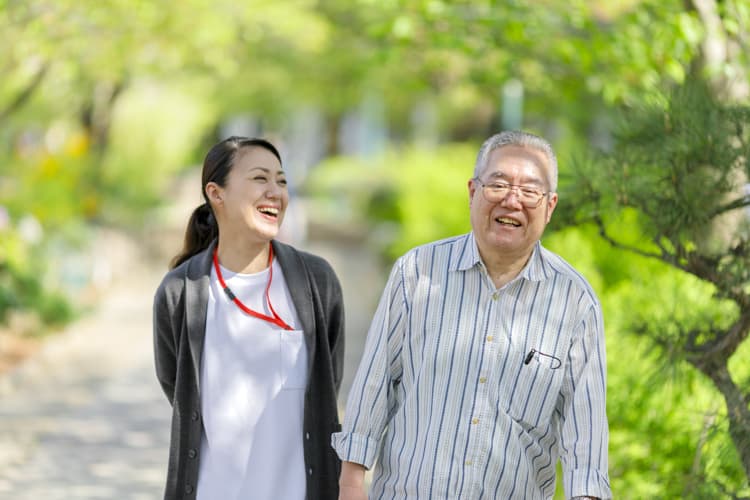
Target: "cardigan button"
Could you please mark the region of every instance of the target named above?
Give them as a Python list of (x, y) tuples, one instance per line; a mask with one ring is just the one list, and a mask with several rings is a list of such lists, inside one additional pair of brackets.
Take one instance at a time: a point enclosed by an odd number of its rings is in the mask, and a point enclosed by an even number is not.
[(190, 449), (188, 452), (188, 457), (191, 458), (191, 459), (196, 457), (197, 455), (197, 453), (195, 449)]
[(312, 476), (313, 472), (313, 470), (311, 466), (308, 470), (308, 475), (311, 476)]
[(187, 494), (191, 494), (193, 491), (193, 487), (189, 484), (187, 485), (186, 486), (185, 491)]
[(310, 441), (308, 440), (310, 440), (310, 436), (309, 432), (306, 432), (305, 436), (306, 440)]
[(198, 411), (193, 411), (191, 415), (193, 421), (198, 420), (199, 416), (199, 415)]

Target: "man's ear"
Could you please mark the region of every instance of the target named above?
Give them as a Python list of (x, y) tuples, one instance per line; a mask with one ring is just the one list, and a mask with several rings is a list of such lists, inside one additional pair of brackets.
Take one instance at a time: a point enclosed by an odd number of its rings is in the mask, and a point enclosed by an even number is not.
[(556, 192), (550, 194), (548, 198), (547, 207), (548, 209), (546, 215), (546, 223), (549, 223), (558, 201), (558, 195)]
[(469, 196), (469, 207), (471, 207), (473, 198), (476, 190), (476, 187), (474, 178), (468, 180), (467, 184)]

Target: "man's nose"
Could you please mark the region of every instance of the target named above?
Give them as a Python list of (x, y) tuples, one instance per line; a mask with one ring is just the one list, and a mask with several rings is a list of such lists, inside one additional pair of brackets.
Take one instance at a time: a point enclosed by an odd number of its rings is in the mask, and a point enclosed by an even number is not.
[(519, 190), (516, 186), (512, 186), (509, 190), (505, 197), (501, 201), (501, 203), (506, 205), (516, 207), (521, 205), (519, 194)]

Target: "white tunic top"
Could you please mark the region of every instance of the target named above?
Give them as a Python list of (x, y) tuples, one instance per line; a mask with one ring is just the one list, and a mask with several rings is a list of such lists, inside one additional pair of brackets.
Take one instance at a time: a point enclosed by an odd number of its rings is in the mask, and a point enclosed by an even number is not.
[[(197, 500), (268, 499), (305, 499), (306, 487), (303, 447), (303, 413), (308, 361), (303, 332), (298, 330), (300, 323), (280, 267), (274, 258), (272, 284), (269, 293), (272, 306), (281, 318), (295, 330), (284, 330), (274, 324), (248, 315), (229, 299), (220, 286), (214, 269), (211, 274), (204, 346), (201, 368), (201, 401), (204, 430), (201, 446), (200, 466), (197, 489)], [(270, 316), (265, 295), (269, 269), (251, 275), (234, 273), (222, 267), (221, 272), (227, 285), (242, 303), (254, 310)]]

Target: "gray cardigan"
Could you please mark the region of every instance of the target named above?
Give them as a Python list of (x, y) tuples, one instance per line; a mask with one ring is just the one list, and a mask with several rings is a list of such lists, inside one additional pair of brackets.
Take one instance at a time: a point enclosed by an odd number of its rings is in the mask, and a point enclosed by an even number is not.
[[(171, 437), (165, 499), (170, 500), (195, 498), (199, 467), (202, 424), (199, 381), (208, 298), (208, 291), (214, 242), (208, 249), (192, 257), (168, 273), (158, 288), (154, 300), (154, 343), (156, 375), (172, 407)], [(337, 393), (342, 378), (344, 345), (344, 310), (340, 284), (330, 265), (321, 258), (295, 249), (288, 245), (272, 241), (274, 252), (282, 269), (305, 335), (308, 357), (308, 377), (304, 407), (304, 456), (306, 471), (308, 500), (329, 500), (338, 498), (338, 480), (340, 461), (330, 445), (330, 435), (340, 430), (337, 407)]]

